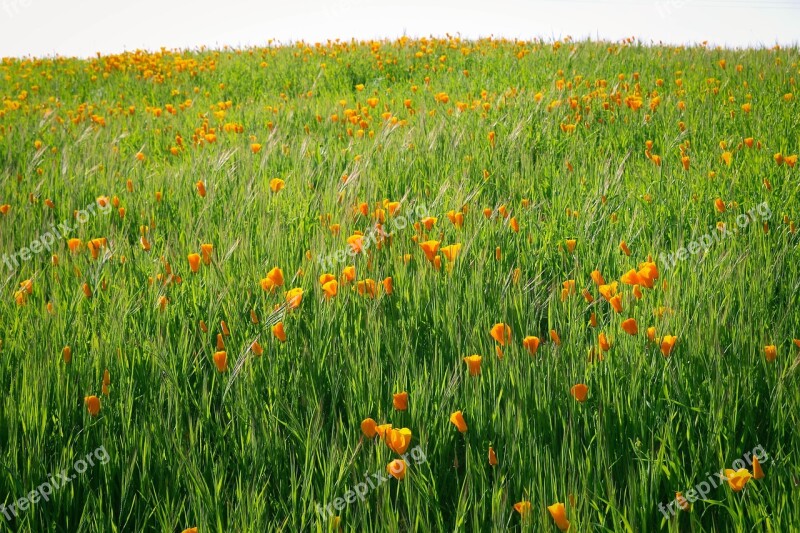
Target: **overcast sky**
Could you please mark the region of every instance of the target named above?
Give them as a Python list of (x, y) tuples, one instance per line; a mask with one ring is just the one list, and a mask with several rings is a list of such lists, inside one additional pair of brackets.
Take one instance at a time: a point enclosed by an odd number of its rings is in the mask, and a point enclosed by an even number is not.
[(179, 48), (256, 45), (265, 44), (269, 37), (284, 42), (292, 40), (321, 41), (330, 38), (372, 38), (458, 34), (471, 38), (491, 35), (524, 38), (597, 37), (614, 40), (635, 35), (645, 42), (692, 43), (708, 40), (714, 44), (733, 46), (764, 46), (796, 44), (800, 37), (800, 0), (413, 0), (402, 2), (371, 0), (296, 0), (279, 2), (246, 0), (142, 0), (124, 2), (113, 0), (0, 0), (0, 56), (89, 55), (138, 49)]

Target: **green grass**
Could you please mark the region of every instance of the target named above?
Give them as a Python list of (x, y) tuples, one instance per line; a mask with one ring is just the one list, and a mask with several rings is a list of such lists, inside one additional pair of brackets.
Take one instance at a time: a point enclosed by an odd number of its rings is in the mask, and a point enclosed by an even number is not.
[[(109, 456), (11, 521), (0, 518), (0, 531), (255, 531), (328, 531), (333, 524), (315, 513), (397, 457), (385, 443), (364, 438), (359, 425), (366, 417), (410, 429), (425, 459), (401, 481), (390, 479), (337, 513), (347, 531), (557, 531), (546, 506), (564, 501), (572, 531), (800, 531), (799, 354), (791, 339), (800, 337), (800, 248), (788, 222), (798, 219), (799, 168), (776, 164), (773, 155), (800, 152), (800, 104), (797, 96), (798, 50), (725, 50), (594, 43), (410, 40), (213, 51), (140, 53), (91, 59), (4, 60), (0, 66), (0, 203), (11, 207), (0, 219), (0, 254), (13, 255), (62, 221), (78, 227), (68, 237), (109, 240), (96, 261), (86, 249), (71, 255), (65, 238), (11, 270), (0, 263), (0, 389), (7, 391), (0, 414), (0, 502), (9, 505), (101, 445)], [(417, 205), (439, 219), (432, 230), (396, 229), (391, 242), (333, 266), (334, 276), (351, 263), (359, 279), (393, 277), (394, 293), (370, 299), (342, 284), (335, 299), (324, 299), (316, 257), (347, 249), (346, 237), (375, 223), (353, 210), (362, 201), (373, 211), (382, 200), (403, 201), (400, 214), (413, 224)], [(737, 493), (723, 485), (668, 521), (657, 508), (760, 445), (769, 455), (764, 477)], [(624, 284), (623, 313), (614, 313), (589, 276), (597, 268), (610, 283), (652, 255), (662, 275), (639, 301)], [(660, 259), (763, 203), (770, 208), (766, 234), (760, 216), (735, 234), (669, 269)], [(464, 245), (452, 268), (434, 269), (413, 236)], [(78, 225), (72, 215), (102, 196), (117, 197), (127, 215), (97, 213)], [(228, 372), (218, 373), (212, 359), (222, 319), (228, 324)], [(499, 321), (511, 326), (513, 338), (500, 360), (488, 330)], [(214, 244), (213, 262), (193, 275), (186, 259), (204, 243)], [(679, 338), (668, 359), (644, 334), (648, 326)], [(258, 284), (274, 266), (283, 269), (287, 284), (270, 295)], [(274, 309), (293, 286), (306, 291), (298, 310)], [(488, 220), (481, 211), (505, 205), (521, 227), (517, 234), (496, 213)], [(613, 340), (603, 361), (588, 360), (601, 330)], [(471, 378), (462, 357), (482, 354), (482, 374)], [(15, 295), (26, 278), (34, 282), (25, 306), (16, 305)], [(463, 436), (448, 419), (453, 411), (462, 410), (469, 429)], [(408, 411), (393, 410), (392, 393), (409, 391)], [(618, 325), (628, 316), (637, 319), (640, 334), (628, 337)], [(521, 346), (526, 334), (543, 339), (535, 357)], [(446, 214), (467, 205), (463, 229), (452, 225)], [(100, 415), (89, 416), (83, 397), (101, 396)], [(344, 114), (350, 108), (365, 122), (363, 139)], [(585, 404), (569, 395), (576, 382), (590, 387)], [(561, 301), (562, 281), (574, 279), (578, 292)], [(279, 343), (270, 327), (282, 319), (288, 340)], [(658, 167), (644, 153), (648, 139), (663, 162)], [(525, 499), (533, 505), (525, 520), (512, 507)], [(110, 395), (100, 394), (104, 369), (111, 373)], [(638, 93), (645, 104), (636, 112), (624, 100)], [(149, 253), (140, 247), (141, 226), (148, 226)], [(763, 347), (775, 344), (778, 359), (767, 363)], [(259, 359), (247, 349), (255, 339), (265, 348)], [(272, 178), (285, 179), (285, 189), (271, 193)], [(488, 465), (488, 446), (497, 450), (499, 465)], [(167, 284), (166, 262), (182, 282)], [(216, 142), (204, 142), (205, 126), (215, 129)], [(225, 123), (240, 124), (244, 132), (224, 132)], [(690, 158), (689, 170), (682, 168), (680, 146)], [(654, 112), (647, 107), (656, 91), (661, 100)], [(729, 206), (723, 214), (713, 207), (717, 197)], [(552, 328), (562, 337), (558, 347), (548, 339)], [(206, 182), (206, 198), (197, 194), (197, 180)], [(577, 239), (575, 252), (567, 253), (565, 239)], [(72, 348), (71, 364), (61, 358), (66, 345)], [(597, 299), (587, 305), (584, 287)]]

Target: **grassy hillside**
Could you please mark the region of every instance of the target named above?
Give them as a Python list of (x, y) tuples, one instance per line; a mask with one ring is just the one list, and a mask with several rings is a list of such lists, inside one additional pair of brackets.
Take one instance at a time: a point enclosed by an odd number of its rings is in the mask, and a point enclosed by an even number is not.
[(466, 41), (451, 38), (129, 54), (80, 59), (2, 60), (0, 74), (0, 389), (6, 391), (0, 415), (0, 531), (331, 531), (557, 531), (570, 525), (570, 531), (800, 531), (800, 327), (800, 212), (800, 104), (797, 93), (798, 49), (732, 50), (656, 47), (625, 43)]

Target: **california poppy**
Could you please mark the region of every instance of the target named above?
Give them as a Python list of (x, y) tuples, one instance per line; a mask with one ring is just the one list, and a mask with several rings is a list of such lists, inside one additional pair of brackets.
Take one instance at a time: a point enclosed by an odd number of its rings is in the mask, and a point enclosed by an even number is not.
[(91, 416), (97, 416), (101, 408), (101, 403), (99, 398), (94, 395), (89, 395), (91, 396), (86, 396), (84, 400), (88, 411)]
[(207, 243), (201, 245), (201, 250), (203, 263), (206, 265), (210, 264), (213, 251), (213, 244)]
[(439, 249), (440, 241), (429, 240), (424, 242), (419, 245), (422, 249), (426, 257), (429, 261), (433, 262)]
[(193, 273), (197, 273), (199, 271), (201, 258), (199, 254), (195, 253), (190, 253), (192, 254), (188, 254), (188, 260), (190, 268)]
[(637, 335), (638, 331), (638, 326), (635, 319), (631, 318), (628, 318), (621, 323), (621, 328), (627, 333), (632, 336)]
[(532, 505), (530, 501), (523, 500), (514, 504), (513, 508), (517, 512), (523, 517), (527, 516), (530, 511), (531, 511)]
[(406, 472), (406, 462), (400, 459), (396, 459), (387, 464), (387, 472), (399, 481), (405, 478)]
[(67, 243), (69, 248), (72, 253), (77, 253), (80, 249), (82, 245), (82, 241), (80, 239), (76, 238), (70, 238)]
[(408, 404), (408, 393), (404, 391), (404, 392), (397, 393), (393, 394), (393, 405), (396, 410), (404, 411), (407, 410)]
[(461, 411), (457, 411), (451, 414), (450, 419), (451, 423), (457, 427), (457, 428), (462, 434), (466, 432), (468, 428), (462, 413)]
[(547, 507), (547, 508), (558, 528), (562, 531), (567, 531), (570, 527), (570, 523), (566, 517), (566, 512), (564, 504), (559, 502), (552, 505)]
[(604, 332), (601, 332), (598, 337), (598, 339), (599, 345), (602, 351), (609, 351), (611, 346), (610, 342)]
[(259, 343), (258, 341), (254, 341), (251, 345), (251, 350), (254, 355), (254, 356), (258, 357), (262, 356), (263, 352), (263, 348)]
[(570, 392), (573, 397), (579, 402), (583, 403), (586, 399), (588, 392), (588, 388), (585, 384), (579, 383), (570, 388)]
[(269, 183), (270, 189), (273, 193), (277, 193), (285, 187), (285, 181), (279, 178), (272, 178)]
[(753, 468), (753, 478), (757, 480), (761, 479), (765, 477), (765, 475), (759, 461), (757, 456), (753, 455), (752, 459), (754, 460), (752, 464)]
[(338, 292), (338, 282), (334, 279), (327, 282), (323, 284), (322, 289), (326, 299), (332, 298), (336, 296)]
[(599, 270), (595, 270), (591, 272), (591, 277), (595, 284), (599, 286), (604, 285), (606, 284), (604, 279), (602, 275)]
[(777, 349), (775, 345), (767, 345), (764, 349), (765, 354), (767, 362), (772, 362), (776, 359), (777, 355)]
[(462, 246), (459, 242), (455, 244), (451, 245), (441, 248), (441, 252), (445, 257), (448, 261), (454, 261), (458, 255), (460, 251)]
[(549, 333), (551, 339), (558, 347), (561, 343), (561, 341), (560, 337), (555, 329), (551, 329)]
[(475, 376), (479, 375), (481, 368), (482, 356), (478, 355), (473, 355), (462, 358), (467, 365), (470, 375)]
[(751, 473), (746, 469), (743, 468), (736, 471), (729, 469), (725, 469), (725, 475), (731, 489), (735, 492), (740, 492), (752, 477)]
[(390, 429), (385, 432), (385, 439), (388, 447), (393, 451), (399, 455), (403, 455), (408, 448), (412, 439), (412, 434), (410, 429), (406, 428), (400, 429)]
[(614, 310), (618, 313), (622, 312), (623, 308), (622, 307), (622, 303), (621, 296), (618, 294), (609, 299), (609, 302)]
[(490, 466), (495, 466), (498, 464), (498, 460), (494, 449), (490, 446), (488, 450), (488, 459)]
[(376, 423), (374, 419), (370, 418), (365, 418), (361, 423), (361, 429), (365, 437), (369, 439), (374, 438), (377, 433), (376, 428)]
[(677, 338), (676, 336), (666, 335), (661, 339), (660, 348), (662, 353), (664, 357), (668, 357), (670, 355), (674, 348)]
[(304, 292), (302, 288), (293, 288), (285, 293), (285, 299), (290, 309), (296, 309), (301, 304)]
[(506, 342), (510, 342), (512, 333), (511, 328), (507, 325), (503, 323), (497, 323), (491, 328), (490, 333), (493, 339), (497, 341), (501, 346), (505, 346)]
[(68, 365), (71, 361), (72, 355), (72, 351), (70, 346), (65, 346), (62, 351), (63, 360)]
[(354, 266), (351, 265), (344, 268), (342, 272), (341, 278), (344, 284), (346, 282), (351, 282), (355, 280), (356, 274)]
[(535, 355), (537, 351), (540, 344), (540, 338), (533, 336), (526, 336), (522, 342), (523, 346), (531, 355)]
[(578, 240), (572, 239), (567, 239), (566, 242), (567, 249), (569, 253), (575, 252), (574, 251), (576, 247), (577, 241)]
[(272, 331), (275, 337), (279, 339), (281, 342), (285, 342), (287, 338), (284, 328), (283, 322), (278, 322), (272, 327)]
[(635, 269), (631, 269), (626, 273), (621, 276), (620, 281), (625, 284), (632, 285), (642, 285), (644, 282), (642, 277), (638, 273)]
[(196, 182), (196, 185), (197, 191), (200, 197), (205, 197), (206, 195), (206, 190), (205, 183), (201, 180), (200, 180)]
[(220, 372), (225, 372), (227, 369), (227, 353), (224, 351), (218, 351), (213, 355), (213, 359), (219, 373)]
[(386, 277), (382, 282), (386, 295), (391, 295), (393, 291), (393, 281), (392, 277)]

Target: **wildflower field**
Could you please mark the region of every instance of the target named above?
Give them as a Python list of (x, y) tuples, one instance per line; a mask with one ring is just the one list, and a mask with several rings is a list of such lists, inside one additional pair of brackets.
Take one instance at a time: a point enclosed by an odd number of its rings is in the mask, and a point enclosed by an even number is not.
[(798, 50), (647, 46), (637, 42), (466, 41), (453, 38), (279, 45), (247, 49), (140, 52), (80, 59), (4, 59), (0, 64), (0, 303), (0, 531), (675, 531), (800, 531), (800, 239), (795, 228), (800, 214), (800, 119)]

